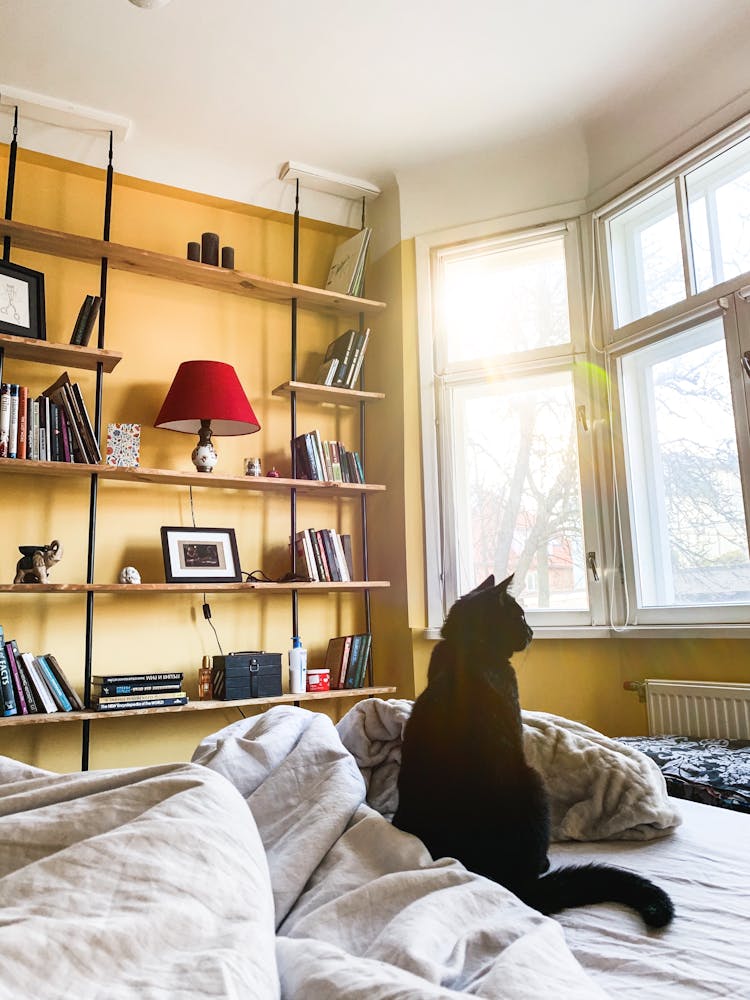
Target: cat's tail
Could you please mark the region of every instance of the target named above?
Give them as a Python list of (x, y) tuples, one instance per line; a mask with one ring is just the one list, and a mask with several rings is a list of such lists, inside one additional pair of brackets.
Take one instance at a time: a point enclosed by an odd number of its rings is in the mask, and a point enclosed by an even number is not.
[(579, 866), (565, 866), (549, 872), (538, 879), (521, 895), (527, 903), (545, 914), (553, 914), (569, 908), (604, 902), (614, 902), (626, 905), (636, 910), (648, 926), (656, 928), (668, 925), (672, 919), (674, 911), (670, 897), (652, 882), (634, 873), (613, 866), (597, 864), (587, 864)]

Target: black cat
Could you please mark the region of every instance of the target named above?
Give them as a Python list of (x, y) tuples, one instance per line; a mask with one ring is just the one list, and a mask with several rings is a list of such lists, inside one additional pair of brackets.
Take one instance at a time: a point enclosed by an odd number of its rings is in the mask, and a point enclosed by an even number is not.
[(448, 856), (460, 860), (466, 868), (506, 886), (529, 905), (546, 914), (598, 902), (619, 902), (636, 909), (650, 927), (667, 926), (673, 915), (672, 901), (660, 888), (636, 874), (606, 865), (566, 866), (548, 873), (549, 816), (548, 799), (540, 774), (525, 761), (517, 681), (509, 656), (526, 648), (533, 637), (520, 606), (507, 591), (513, 576), (496, 585), (492, 576), (452, 606), (430, 661), (427, 687), (417, 699), (404, 731), (401, 766), (398, 782), (399, 802), (393, 825), (420, 837), (434, 858)]

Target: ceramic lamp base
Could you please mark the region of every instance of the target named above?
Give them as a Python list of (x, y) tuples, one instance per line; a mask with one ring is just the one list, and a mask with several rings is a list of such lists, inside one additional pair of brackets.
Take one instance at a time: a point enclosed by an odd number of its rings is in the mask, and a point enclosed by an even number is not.
[(194, 465), (197, 471), (203, 473), (211, 473), (216, 465), (218, 460), (218, 455), (211, 441), (210, 421), (202, 420), (198, 443), (192, 452), (191, 457)]

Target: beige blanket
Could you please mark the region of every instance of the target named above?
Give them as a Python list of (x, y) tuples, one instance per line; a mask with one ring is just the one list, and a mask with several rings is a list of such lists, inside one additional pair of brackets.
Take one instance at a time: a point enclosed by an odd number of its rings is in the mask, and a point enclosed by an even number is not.
[[(575, 721), (543, 713), (523, 712), (525, 750), (528, 760), (543, 776), (551, 801), (552, 837), (553, 841), (646, 840), (664, 836), (676, 828), (680, 821), (679, 814), (667, 796), (665, 781), (657, 765), (640, 751), (611, 739)], [(341, 740), (357, 761), (368, 788), (368, 803), (384, 815), (392, 817), (398, 802), (397, 780), (403, 731), (411, 710), (412, 701), (369, 699), (356, 704), (337, 725)]]

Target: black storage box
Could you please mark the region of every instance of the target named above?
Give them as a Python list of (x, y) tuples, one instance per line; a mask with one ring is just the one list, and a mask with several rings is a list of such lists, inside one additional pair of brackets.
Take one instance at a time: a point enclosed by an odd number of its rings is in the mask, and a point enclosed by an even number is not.
[(212, 670), (213, 697), (218, 700), (235, 700), (278, 696), (282, 694), (281, 663), (281, 654), (261, 651), (246, 651), (213, 657)]

